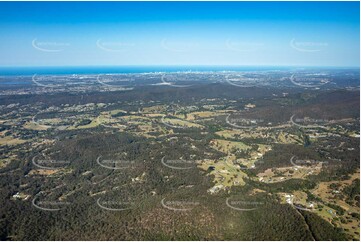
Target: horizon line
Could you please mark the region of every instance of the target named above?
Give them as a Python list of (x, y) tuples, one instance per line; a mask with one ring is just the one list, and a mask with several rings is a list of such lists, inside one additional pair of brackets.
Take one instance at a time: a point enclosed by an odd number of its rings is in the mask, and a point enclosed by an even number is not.
[(0, 68), (67, 68), (90, 67), (143, 67), (276, 67), (274, 68), (281, 67), (291, 67), (296, 68), (294, 67), (305, 68), (313, 67), (318, 68), (360, 68), (360, 66), (337, 65), (333, 66), (327, 65), (221, 65), (223, 64), (215, 65), (200, 64), (198, 65), (188, 65), (184, 64), (180, 65), (170, 65), (156, 64), (154, 65), (38, 65), (34, 66), (26, 65), (18, 65), (14, 66), (10, 65), (0, 65)]

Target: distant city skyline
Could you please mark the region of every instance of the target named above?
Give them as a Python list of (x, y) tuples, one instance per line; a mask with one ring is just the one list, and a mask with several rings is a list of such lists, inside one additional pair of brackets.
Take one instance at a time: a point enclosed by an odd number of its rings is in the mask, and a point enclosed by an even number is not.
[(360, 23), (359, 2), (0, 2), (0, 66), (217, 66), (318, 66), (355, 67), (360, 65)]

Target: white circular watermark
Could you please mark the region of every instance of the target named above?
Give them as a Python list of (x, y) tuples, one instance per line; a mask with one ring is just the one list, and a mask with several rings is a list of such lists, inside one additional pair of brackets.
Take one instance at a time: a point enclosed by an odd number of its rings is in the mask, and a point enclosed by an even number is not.
[(32, 205), (36, 208), (45, 211), (51, 211), (51, 212), (55, 211), (59, 211), (63, 209), (67, 206), (71, 204), (70, 202), (54, 201), (39, 201), (38, 198), (42, 192), (41, 192), (36, 195), (35, 195), (33, 200), (32, 201)]
[[(111, 87), (126, 88), (127, 84), (126, 86), (127, 83), (128, 85), (135, 81), (134, 78), (129, 77), (125, 79), (121, 79), (122, 75), (104, 75), (98, 74), (96, 78), (96, 80), (98, 83), (107, 87)], [(111, 84), (111, 83), (115, 83), (113, 82), (122, 82), (122, 85)], [(124, 86), (123, 82), (124, 83), (126, 84)]]
[(96, 42), (97, 47), (102, 50), (108, 52), (124, 52), (130, 50), (128, 49), (133, 49), (136, 45), (135, 43), (131, 43), (116, 41), (103, 41), (102, 39), (98, 39)]
[(296, 156), (292, 156), (290, 159), (290, 163), (295, 167), (300, 168), (315, 165), (322, 164), (322, 165), (330, 163), (327, 161), (322, 161), (310, 159), (296, 159), (295, 160)]
[[(165, 156), (161, 159), (161, 163), (165, 166), (172, 169), (183, 170), (191, 169), (194, 168), (195, 161), (191, 160), (175, 159), (169, 159), (165, 160)], [(193, 166), (190, 166), (191, 165)]]
[(32, 40), (32, 46), (37, 50), (44, 52), (59, 52), (63, 51), (68, 47), (71, 45), (68, 43), (61, 42), (45, 41), (38, 41), (36, 37), (35, 39)]
[(182, 200), (172, 200), (166, 201), (164, 197), (161, 201), (161, 205), (165, 208), (169, 210), (176, 211), (189, 211), (200, 204), (199, 202)]
[[(253, 78), (247, 78), (242, 75), (244, 74), (240, 74), (234, 75), (236, 74), (231, 75), (229, 74), (225, 76), (225, 82), (233, 86), (244, 88), (249, 88), (257, 86), (255, 84), (251, 84), (258, 80), (259, 79)], [(231, 77), (232, 76), (234, 77)]]
[[(226, 123), (235, 128), (241, 129), (245, 129), (254, 128), (258, 126), (257, 124), (262, 123), (265, 121), (262, 119), (256, 119), (238, 118), (230, 118), (231, 114), (229, 114), (226, 118)], [(244, 125), (236, 124), (239, 123), (243, 124)]]
[(235, 41), (230, 39), (225, 40), (225, 44), (226, 48), (233, 51), (242, 52), (251, 52), (256, 51), (260, 49), (264, 46), (264, 43), (256, 42), (239, 41)]
[[(34, 74), (32, 77), (32, 82), (39, 86), (43, 87), (47, 87), (52, 88), (60, 87), (60, 85), (48, 84), (44, 84), (40, 82), (42, 81), (44, 77), (38, 77), (37, 74)], [(47, 78), (49, 78), (48, 76)]]
[[(296, 114), (293, 114), (290, 118), (290, 122), (294, 125), (299, 126), (297, 127), (308, 128), (326, 128), (322, 125), (320, 125), (320, 123), (324, 124), (328, 122), (328, 120), (322, 119), (303, 118), (295, 118)], [(312, 123), (310, 124), (305, 124), (307, 123)]]
[(123, 211), (133, 209), (131, 208), (135, 205), (133, 204), (135, 203), (128, 201), (113, 200), (101, 201), (101, 198), (98, 198), (96, 202), (99, 207), (105, 210), (110, 211)]
[(170, 78), (169, 74), (168, 77), (165, 77), (165, 74), (162, 74), (161, 77), (161, 81), (162, 85), (164, 85), (180, 88), (184, 88), (193, 86), (193, 84), (189, 85), (184, 85), (174, 84), (174, 82), (166, 82), (166, 79), (170, 79)]
[(171, 41), (165, 38), (161, 40), (161, 44), (160, 42), (162, 48), (168, 51), (182, 53), (186, 52), (195, 51), (197, 48), (198, 50), (200, 46), (198, 42), (194, 42), (176, 41)]
[(290, 77), (290, 81), (295, 85), (307, 88), (315, 88), (320, 87), (328, 83), (330, 81), (323, 76), (309, 76), (303, 75), (302, 77), (298, 77), (294, 74)]
[(63, 160), (45, 159), (37, 159), (38, 154), (32, 158), (32, 164), (37, 167), (41, 169), (53, 170), (58, 169), (64, 168), (64, 167), (69, 165), (70, 163), (70, 161)]
[(226, 201), (226, 205), (232, 209), (239, 211), (253, 211), (257, 209), (260, 209), (258, 208), (265, 203), (262, 202), (254, 201), (236, 200), (232, 200), (229, 198), (227, 198)]
[(294, 38), (290, 41), (290, 46), (294, 49), (301, 52), (319, 52), (328, 47), (329, 45), (328, 43), (324, 42), (312, 42), (308, 41), (304, 42), (298, 41)]
[(135, 161), (131, 160), (121, 160), (107, 159), (101, 160), (102, 155), (101, 157), (101, 155), (97, 157), (96, 162), (101, 166), (105, 168), (114, 170), (123, 169), (127, 169), (135, 165)]
[[(171, 128), (180, 129), (186, 129), (187, 127), (188, 126), (175, 125), (168, 122), (167, 123), (165, 119), (167, 115), (163, 115), (161, 119), (161, 123), (162, 123), (166, 126)], [(175, 119), (173, 120), (177, 120), (179, 119)], [(180, 121), (182, 121), (181, 119)]]

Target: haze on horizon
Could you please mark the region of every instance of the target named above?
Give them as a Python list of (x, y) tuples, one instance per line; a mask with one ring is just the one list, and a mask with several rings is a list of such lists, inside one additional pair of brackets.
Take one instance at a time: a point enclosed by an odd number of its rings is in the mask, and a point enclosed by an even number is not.
[(212, 65), (321, 66), (360, 66), (360, 46), (359, 2), (0, 2), (0, 66), (69, 66), (106, 65), (112, 66), (123, 65)]

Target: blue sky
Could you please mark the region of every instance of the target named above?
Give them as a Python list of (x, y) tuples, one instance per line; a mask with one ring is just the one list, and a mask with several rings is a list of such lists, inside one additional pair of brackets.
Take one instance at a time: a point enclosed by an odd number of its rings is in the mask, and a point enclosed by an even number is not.
[(360, 52), (359, 2), (87, 2), (0, 2), (0, 66), (57, 66), (118, 65), (230, 65), (305, 66), (359, 66)]

